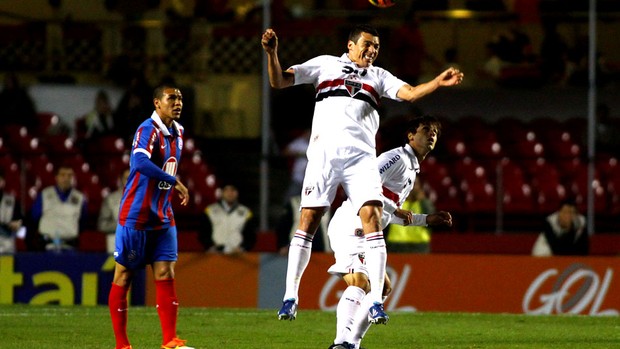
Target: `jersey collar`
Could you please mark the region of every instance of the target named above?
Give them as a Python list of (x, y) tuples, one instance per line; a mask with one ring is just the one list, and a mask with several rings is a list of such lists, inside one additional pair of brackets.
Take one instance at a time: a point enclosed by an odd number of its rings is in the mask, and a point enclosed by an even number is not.
[(416, 174), (420, 172), (420, 166), (417, 158), (415, 154), (413, 149), (410, 144), (405, 144), (403, 147), (404, 150), (408, 155), (411, 162), (411, 169), (415, 170)]
[[(159, 129), (163, 134), (165, 136), (171, 136), (171, 135), (168, 128), (164, 125), (161, 119), (158, 114), (154, 111), (152, 112), (151, 118), (156, 124)], [(179, 129), (179, 124), (175, 121), (172, 122), (172, 127), (177, 135), (180, 134)]]

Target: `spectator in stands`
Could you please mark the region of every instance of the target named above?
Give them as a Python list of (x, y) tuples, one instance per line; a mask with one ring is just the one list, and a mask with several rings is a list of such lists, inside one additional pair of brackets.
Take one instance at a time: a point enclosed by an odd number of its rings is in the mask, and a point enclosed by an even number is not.
[(252, 249), (256, 241), (256, 221), (252, 211), (247, 207), (238, 202), (239, 194), (237, 187), (231, 184), (222, 186), (221, 197), (217, 202), (207, 206), (201, 220), (201, 229), (199, 237), (202, 244), (207, 252), (230, 254), (238, 254)]
[(105, 90), (99, 90), (96, 95), (94, 109), (82, 117), (83, 123), (83, 130), (78, 130), (78, 134), (83, 133), (84, 140), (94, 140), (99, 137), (111, 134), (114, 132), (114, 123), (113, 112), (109, 97)]
[(67, 165), (60, 165), (57, 169), (55, 175), (56, 184), (43, 189), (36, 198), (31, 210), (31, 219), (33, 227), (37, 227), (38, 232), (42, 241), (43, 245), (46, 250), (70, 250), (78, 247), (78, 237), (86, 219), (87, 207), (87, 202), (83, 193), (74, 188), (75, 176), (73, 168)]
[(142, 72), (135, 72), (132, 77), (130, 83), (122, 97), (114, 113), (114, 121), (115, 133), (125, 139), (128, 143), (132, 140), (134, 132), (143, 120), (139, 119), (144, 115), (149, 115), (152, 111), (152, 90), (145, 76)]
[(291, 170), (291, 176), (285, 199), (286, 203), (293, 196), (297, 196), (301, 191), (306, 168), (308, 162), (306, 154), (309, 144), (311, 131), (310, 129), (306, 129), (297, 137), (290, 142), (285, 148), (283, 152), (283, 155), (292, 161)]
[(38, 125), (35, 104), (26, 89), (21, 86), (18, 76), (12, 72), (7, 72), (4, 77), (4, 83), (2, 91), (0, 91), (0, 105), (2, 105), (2, 122), (4, 125), (11, 124), (17, 124), (22, 126), (26, 126), (28, 130), (35, 130)]
[(439, 69), (441, 63), (427, 52), (422, 33), (419, 27), (419, 20), (414, 11), (409, 11), (405, 17), (403, 24), (395, 28), (393, 32), (390, 36), (389, 42), (391, 51), (400, 53), (397, 58), (393, 61), (395, 75), (411, 84), (418, 84), (423, 73), (423, 63), (427, 61), (433, 64), (435, 68)]
[[(290, 196), (286, 203), (282, 214), (276, 228), (277, 242), (278, 253), (283, 256), (287, 256), (290, 243), (299, 223), (299, 220), (301, 216), (300, 208), (301, 200), (301, 195), (298, 193), (295, 195)], [(331, 214), (326, 213), (323, 217), (313, 240), (312, 251), (315, 252), (324, 252), (331, 251), (329, 244), (329, 240), (327, 236), (327, 229)], [(298, 191), (301, 192), (301, 187)]]
[[(620, 155), (620, 120), (612, 117), (609, 105), (602, 103), (598, 103), (596, 110), (596, 120), (595, 137), (596, 144), (595, 149), (597, 153), (619, 157)], [(584, 149), (586, 149), (587, 143), (584, 139)]]
[(543, 29), (543, 39), (540, 48), (540, 56), (541, 72), (546, 82), (553, 84), (564, 84), (568, 78), (569, 61), (568, 63), (569, 47), (565, 40), (560, 34), (557, 29), (557, 21), (548, 19), (544, 21), (542, 25)]
[[(427, 226), (407, 226), (396, 224), (389, 224), (387, 228), (387, 247), (388, 253), (430, 253), (431, 229)], [(435, 207), (432, 201), (425, 194), (421, 180), (416, 180), (414, 184), (411, 192), (402, 205), (401, 209), (409, 211), (415, 214), (430, 214), (435, 212)]]
[(586, 222), (585, 217), (578, 212), (575, 201), (568, 199), (561, 203), (559, 210), (546, 217), (543, 227), (543, 231), (540, 234), (533, 247), (532, 254), (534, 256), (542, 257), (556, 255), (589, 255), (589, 234), (586, 229)]
[(25, 228), (23, 225), (23, 217), (20, 204), (16, 197), (4, 190), (6, 184), (4, 172), (0, 168), (0, 254), (11, 254), (16, 252), (15, 241), (16, 237), (23, 238), (25, 235)]
[(115, 233), (118, 222), (120, 203), (122, 198), (123, 190), (129, 176), (130, 170), (126, 168), (121, 174), (119, 178), (119, 185), (118, 189), (108, 194), (104, 199), (101, 206), (97, 223), (97, 229), (107, 235), (106, 244), (106, 249), (108, 253), (113, 253), (115, 250)]

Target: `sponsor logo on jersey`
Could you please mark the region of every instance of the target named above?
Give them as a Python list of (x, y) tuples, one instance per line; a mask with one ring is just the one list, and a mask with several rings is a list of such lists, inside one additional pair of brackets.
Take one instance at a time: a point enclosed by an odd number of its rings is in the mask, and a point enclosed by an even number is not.
[(392, 158), (382, 166), (381, 167), (379, 170), (380, 174), (383, 174), (383, 172), (387, 171), (390, 167), (396, 163), (401, 159), (400, 155), (396, 155)]

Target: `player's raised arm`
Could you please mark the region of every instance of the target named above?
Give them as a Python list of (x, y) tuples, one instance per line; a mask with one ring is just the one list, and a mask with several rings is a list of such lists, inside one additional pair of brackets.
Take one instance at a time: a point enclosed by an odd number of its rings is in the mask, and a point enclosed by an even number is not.
[(397, 97), (410, 102), (414, 102), (420, 98), (433, 92), (440, 87), (453, 86), (460, 84), (464, 78), (464, 74), (457, 69), (451, 67), (447, 69), (432, 80), (426, 83), (423, 83), (416, 86), (412, 86), (408, 84), (401, 87), (397, 93)]
[(277, 53), (278, 43), (278, 39), (274, 30), (270, 28), (263, 33), (261, 40), (261, 44), (268, 57), (268, 73), (271, 87), (280, 89), (294, 85), (294, 75), (292, 71), (283, 71), (279, 61)]

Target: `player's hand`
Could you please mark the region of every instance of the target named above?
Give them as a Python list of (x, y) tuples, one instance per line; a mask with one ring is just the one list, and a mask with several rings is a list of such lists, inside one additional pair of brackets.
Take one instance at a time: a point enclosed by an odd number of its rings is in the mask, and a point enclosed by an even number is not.
[(412, 223), (413, 219), (413, 213), (410, 211), (397, 208), (394, 214), (397, 217), (403, 219), (403, 225), (409, 225)]
[(189, 193), (187, 188), (178, 178), (175, 185), (175, 190), (177, 191), (178, 195), (181, 200), (181, 205), (186, 207), (189, 202)]
[(444, 211), (440, 211), (432, 214), (428, 214), (426, 218), (427, 225), (432, 226), (445, 225), (449, 227), (453, 226), (452, 225), (452, 218), (450, 214), (450, 213)]
[(464, 78), (464, 74), (457, 69), (452, 67), (450, 67), (440, 74), (437, 78), (440, 86), (454, 86), (460, 84)]
[(278, 39), (274, 30), (270, 28), (263, 33), (261, 40), (261, 44), (266, 53), (271, 54), (273, 54), (277, 49), (278, 43)]

